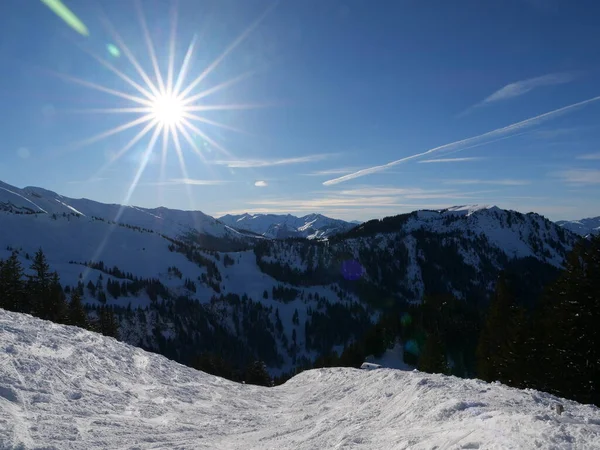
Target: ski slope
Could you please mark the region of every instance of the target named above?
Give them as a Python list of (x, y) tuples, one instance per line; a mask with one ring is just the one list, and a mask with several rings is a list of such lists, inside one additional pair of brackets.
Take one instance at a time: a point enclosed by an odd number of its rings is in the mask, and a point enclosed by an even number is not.
[[(280, 387), (268, 388), (233, 383), (177, 364), (162, 357), (77, 328), (57, 325), (28, 316), (0, 310), (0, 449), (144, 449), (167, 448), (190, 449), (311, 449), (320, 448), (403, 449), (513, 448), (600, 449), (600, 409), (557, 398), (537, 391), (524, 391), (478, 381), (388, 369), (365, 371), (339, 368), (314, 370), (302, 373)], [(566, 411), (560, 416), (553, 410), (558, 400)]]

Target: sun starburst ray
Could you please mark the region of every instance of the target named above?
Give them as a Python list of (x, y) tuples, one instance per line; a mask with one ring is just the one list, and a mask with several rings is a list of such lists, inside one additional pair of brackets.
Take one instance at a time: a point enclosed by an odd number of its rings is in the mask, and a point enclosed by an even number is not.
[(178, 97), (182, 99), (182, 103), (185, 105), (189, 104), (206, 97), (225, 88), (229, 87), (247, 78), (256, 72), (252, 71), (249, 71), (240, 75), (201, 92), (195, 95), (188, 97), (183, 96), (180, 93)]
[(78, 142), (73, 145), (73, 149), (78, 149), (102, 140), (121, 132), (129, 129), (148, 121), (153, 119), (152, 114), (148, 114), (131, 121), (117, 127), (112, 128), (104, 132)]
[(205, 118), (204, 117), (189, 113), (184, 110), (183, 117), (188, 119), (207, 124), (239, 133), (249, 135), (252, 134), (248, 132), (239, 128), (227, 125), (220, 122)]
[(153, 114), (148, 114), (143, 116), (119, 126), (110, 129), (104, 132), (87, 139), (74, 144), (74, 147), (79, 148), (99, 141), (116, 134), (138, 125), (154, 119)]
[[(144, 172), (152, 154), (155, 145), (159, 135), (162, 130), (163, 125), (159, 125), (155, 128), (149, 143), (142, 157), (142, 159), (133, 179), (129, 187), (123, 202), (122, 205), (128, 205), (130, 201), (131, 197), (137, 186), (141, 177)], [(116, 222), (120, 217), (119, 213), (115, 219)], [(121, 213), (121, 209), (119, 212)]]
[(170, 127), (163, 127), (162, 140), (161, 157), (160, 170), (159, 181), (162, 183), (165, 179), (165, 173), (167, 157), (167, 153), (169, 140), (169, 133)]
[(186, 88), (180, 95), (184, 97), (188, 94), (212, 72), (223, 60), (230, 53), (246, 39), (255, 28), (259, 25), (269, 12), (273, 6), (270, 6), (243, 32), (235, 40), (193, 81)]
[(124, 114), (131, 113), (143, 113), (147, 114), (152, 113), (153, 109), (152, 107), (122, 107), (118, 108), (94, 108), (72, 109), (64, 109), (60, 112), (72, 113), (81, 114), (79, 113), (90, 114), (116, 114), (120, 113)]
[(82, 50), (86, 52), (100, 63), (118, 76), (134, 88), (141, 94), (148, 98), (149, 100), (153, 99), (154, 95), (122, 72), (115, 67), (107, 61), (102, 58), (91, 51), (82, 47)]
[(132, 101), (136, 103), (152, 107), (153, 104), (151, 100), (146, 99), (128, 94), (124, 92), (109, 88), (92, 82), (68, 75), (52, 71), (48, 71), (53, 75), (66, 80), (103, 92)]
[(201, 158), (204, 163), (206, 163), (206, 157), (198, 147), (197, 145), (189, 134), (184, 125), (180, 124), (176, 125), (179, 132), (181, 132), (184, 138), (188, 143), (195, 153)]
[(187, 120), (186, 118), (182, 118), (181, 123), (191, 130), (193, 131), (205, 140), (211, 145), (219, 150), (228, 157), (231, 158), (233, 157), (229, 151), (211, 138), (205, 133)]
[(216, 111), (223, 110), (243, 110), (263, 108), (267, 107), (270, 105), (262, 104), (216, 104), (212, 105), (208, 105), (186, 106), (185, 108), (186, 112)]
[(188, 68), (190, 60), (194, 50), (196, 38), (195, 34), (187, 50), (181, 67), (174, 86), (173, 91), (173, 96), (179, 98), (178, 93), (184, 80), (187, 73)]
[(165, 93), (166, 91), (164, 83), (158, 63), (158, 61), (152, 41), (144, 15), (140, 0), (136, 0), (135, 3), (136, 9), (140, 22), (144, 36), (146, 44), (153, 67), (160, 92)]
[(146, 135), (151, 129), (157, 125), (155, 120), (150, 122), (141, 130), (122, 148), (115, 154), (111, 156), (107, 162), (99, 169), (93, 177), (94, 178), (100, 177), (103, 173), (106, 170), (122, 157), (130, 149)]
[(141, 66), (133, 54), (123, 40), (108, 18), (103, 15), (102, 14), (101, 21), (109, 31), (129, 61), (134, 67), (140, 76), (152, 92), (153, 96), (160, 95), (160, 92), (151, 80), (148, 75)]
[[(188, 180), (189, 178), (179, 139), (178, 134), (175, 129), (176, 125), (173, 125), (172, 132), (173, 139), (178, 160), (182, 176), (184, 180)], [(187, 196), (190, 209), (191, 211), (193, 208), (193, 201), (190, 184), (184, 183), (185, 187)]]
[(173, 0), (171, 14), (171, 25), (169, 41), (169, 50), (168, 59), (167, 76), (166, 91), (167, 95), (171, 96), (173, 92), (173, 85), (174, 61), (175, 55), (176, 35), (178, 15), (178, 0)]

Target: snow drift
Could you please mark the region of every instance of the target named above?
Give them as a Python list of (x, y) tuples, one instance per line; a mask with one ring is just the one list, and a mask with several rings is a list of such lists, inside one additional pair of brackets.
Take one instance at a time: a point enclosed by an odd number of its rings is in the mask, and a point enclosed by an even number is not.
[[(355, 448), (600, 448), (600, 409), (535, 391), (524, 391), (478, 381), (388, 369), (365, 371), (339, 368), (306, 371), (276, 389), (241, 385), (182, 366), (162, 357), (77, 328), (58, 325), (23, 315), (0, 310), (0, 448), (55, 448), (59, 449), (154, 448), (210, 449)], [(553, 411), (557, 401), (564, 406), (565, 412), (560, 416)]]

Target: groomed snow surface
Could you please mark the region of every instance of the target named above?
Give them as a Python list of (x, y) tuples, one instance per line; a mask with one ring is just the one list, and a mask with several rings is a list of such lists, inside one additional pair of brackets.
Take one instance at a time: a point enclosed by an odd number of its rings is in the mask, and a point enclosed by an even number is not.
[[(600, 409), (556, 398), (550, 395), (471, 380), (390, 369), (367, 371), (340, 368), (306, 371), (276, 389), (238, 384), (179, 365), (165, 358), (77, 328), (62, 326), (0, 309), (0, 448), (87, 449), (268, 449), (318, 449), (341, 448), (385, 449), (532, 448), (600, 448)], [(553, 411), (558, 400), (566, 410), (560, 415)]]

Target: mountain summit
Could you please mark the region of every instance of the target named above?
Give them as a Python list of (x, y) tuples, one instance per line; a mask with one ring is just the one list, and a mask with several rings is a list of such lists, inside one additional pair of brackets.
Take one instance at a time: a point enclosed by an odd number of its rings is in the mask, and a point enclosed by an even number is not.
[(294, 237), (313, 239), (318, 239), (327, 238), (352, 228), (357, 224), (337, 219), (333, 219), (320, 214), (310, 214), (305, 216), (299, 217), (288, 214), (286, 215), (264, 214), (254, 214), (247, 213), (239, 215), (225, 215), (218, 219), (225, 224), (237, 229), (249, 231), (269, 238), (282, 239)]
[(560, 226), (573, 232), (583, 236), (591, 235), (596, 234), (600, 234), (600, 216), (596, 217), (577, 220), (569, 221), (557, 221), (556, 223)]

